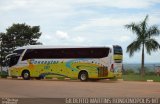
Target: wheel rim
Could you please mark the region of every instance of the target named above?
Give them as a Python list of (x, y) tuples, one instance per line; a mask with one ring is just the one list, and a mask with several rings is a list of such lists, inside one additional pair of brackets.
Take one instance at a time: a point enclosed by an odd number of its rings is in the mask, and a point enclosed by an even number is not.
[(28, 78), (29, 77), (29, 73), (24, 73), (24, 78)]
[(87, 78), (86, 74), (81, 74), (81, 80), (83, 80), (83, 81), (87, 79)]

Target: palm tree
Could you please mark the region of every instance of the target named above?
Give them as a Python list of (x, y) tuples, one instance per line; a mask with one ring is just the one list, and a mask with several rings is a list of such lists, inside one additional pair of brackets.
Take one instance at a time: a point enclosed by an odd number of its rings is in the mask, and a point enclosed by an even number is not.
[(137, 24), (135, 23), (133, 23), (125, 25), (126, 28), (131, 30), (132, 32), (136, 34), (136, 36), (137, 36), (135, 40), (127, 46), (127, 51), (125, 52), (128, 52), (130, 57), (133, 56), (134, 52), (139, 51), (141, 49), (142, 49), (142, 53), (141, 66), (141, 71), (140, 69), (141, 76), (144, 76), (145, 74), (144, 64), (144, 60), (145, 54), (144, 56), (144, 51), (146, 48), (146, 52), (150, 55), (151, 55), (151, 51), (155, 51), (159, 49), (160, 48), (160, 44), (158, 43), (154, 37), (157, 36), (159, 36), (160, 30), (159, 31), (158, 26), (154, 25), (149, 27), (147, 24), (148, 16), (148, 14), (143, 21)]

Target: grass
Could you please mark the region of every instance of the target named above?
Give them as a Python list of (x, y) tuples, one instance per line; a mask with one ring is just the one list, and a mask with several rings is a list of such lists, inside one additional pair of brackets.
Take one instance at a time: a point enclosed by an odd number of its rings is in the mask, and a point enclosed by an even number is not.
[(132, 74), (134, 75), (130, 74), (128, 75), (123, 75), (122, 77), (124, 81), (142, 81), (153, 80), (155, 82), (160, 82), (160, 76), (152, 75), (146, 75), (143, 77), (139, 76), (141, 75), (136, 75)]

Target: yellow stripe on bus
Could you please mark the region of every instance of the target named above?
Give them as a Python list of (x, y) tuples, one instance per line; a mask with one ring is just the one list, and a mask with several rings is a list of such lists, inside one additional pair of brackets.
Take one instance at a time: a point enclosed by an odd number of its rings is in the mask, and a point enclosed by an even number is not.
[(114, 60), (122, 60), (123, 58), (123, 56), (121, 55), (114, 55)]

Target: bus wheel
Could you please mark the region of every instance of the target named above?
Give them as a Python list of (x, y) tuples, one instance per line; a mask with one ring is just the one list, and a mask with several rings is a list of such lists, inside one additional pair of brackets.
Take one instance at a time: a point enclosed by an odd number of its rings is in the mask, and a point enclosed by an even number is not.
[(88, 79), (88, 73), (86, 71), (82, 71), (81, 73), (80, 71), (79, 78), (81, 81), (87, 81)]
[(29, 80), (30, 78), (30, 72), (27, 70), (25, 70), (22, 72), (22, 76), (24, 80)]
[(44, 79), (44, 75), (39, 75), (41, 76), (35, 78), (38, 80)]

